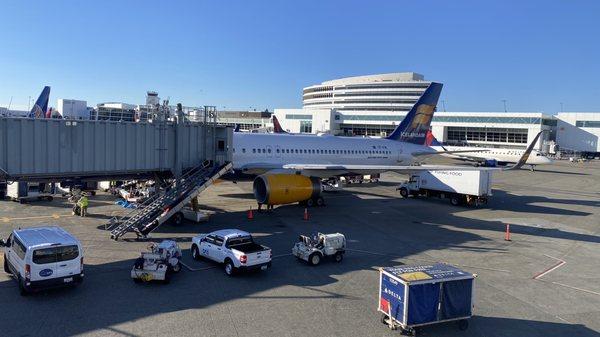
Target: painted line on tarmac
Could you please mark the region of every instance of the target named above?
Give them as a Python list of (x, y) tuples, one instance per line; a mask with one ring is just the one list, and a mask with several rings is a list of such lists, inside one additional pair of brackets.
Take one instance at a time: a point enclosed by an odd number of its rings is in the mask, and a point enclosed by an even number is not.
[[(208, 270), (220, 267), (215, 265), (206, 267), (198, 268), (193, 268), (189, 266), (183, 262), (179, 262), (190, 271), (194, 272)], [(273, 256), (272, 259), (288, 256), (290, 256), (293, 254), (289, 253), (288, 254), (284, 254)]]
[(598, 292), (593, 291), (585, 289), (572, 286), (564, 284), (557, 282), (550, 282), (553, 284), (565, 287), (576, 290), (592, 294), (600, 296), (600, 293)]
[(7, 223), (11, 221), (20, 220), (25, 220), (44, 219), (49, 218), (58, 219), (61, 217), (70, 217), (73, 215), (71, 214), (53, 214), (49, 215), (39, 216), (27, 217), (13, 218), (5, 217), (1, 218), (3, 222)]
[(558, 263), (543, 271), (535, 275), (534, 275), (533, 279), (537, 280), (551, 272), (566, 264), (566, 261), (560, 259), (555, 257), (549, 256), (551, 255), (544, 254), (544, 256), (551, 258), (557, 261), (559, 261)]
[[(382, 256), (386, 256), (397, 257), (402, 259), (409, 260), (423, 261), (433, 263), (438, 263), (441, 261), (431, 260), (432, 259), (414, 258), (404, 257), (396, 255), (368, 251), (362, 250), (350, 249), (346, 249), (346, 251), (350, 251), (369, 254)], [(510, 273), (510, 271), (501, 269), (490, 268), (486, 267), (481, 267), (469, 265), (459, 264), (455, 264), (453, 263), (452, 265), (477, 269), (487, 270), (508, 273)]]

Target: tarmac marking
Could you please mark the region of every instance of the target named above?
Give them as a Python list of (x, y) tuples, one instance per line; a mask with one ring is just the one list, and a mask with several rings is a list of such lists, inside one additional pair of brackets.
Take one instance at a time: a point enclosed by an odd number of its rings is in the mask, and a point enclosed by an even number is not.
[(3, 217), (2, 220), (3, 222), (7, 223), (11, 221), (20, 220), (42, 219), (49, 218), (58, 219), (61, 217), (69, 217), (73, 215), (71, 214), (61, 214), (63, 215), (57, 214), (50, 214), (52, 215), (39, 216), (27, 217), (13, 218)]
[(544, 256), (551, 258), (555, 260), (560, 261), (558, 263), (549, 268), (545, 270), (540, 273), (536, 274), (533, 278), (533, 279), (537, 280), (547, 274), (557, 269), (566, 263), (565, 261), (555, 257), (549, 256), (551, 255), (544, 254)]
[(598, 292), (593, 291), (585, 289), (572, 286), (564, 284), (557, 282), (552, 282), (550, 283), (554, 284), (572, 289), (588, 293), (600, 296), (600, 293)]

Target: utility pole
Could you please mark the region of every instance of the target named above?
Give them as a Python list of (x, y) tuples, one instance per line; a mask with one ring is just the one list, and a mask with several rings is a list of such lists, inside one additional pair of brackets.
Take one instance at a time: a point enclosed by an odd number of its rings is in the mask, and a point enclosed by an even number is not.
[(504, 108), (504, 112), (507, 112), (507, 107), (506, 103), (507, 101), (508, 100), (505, 99), (501, 100), (503, 102)]

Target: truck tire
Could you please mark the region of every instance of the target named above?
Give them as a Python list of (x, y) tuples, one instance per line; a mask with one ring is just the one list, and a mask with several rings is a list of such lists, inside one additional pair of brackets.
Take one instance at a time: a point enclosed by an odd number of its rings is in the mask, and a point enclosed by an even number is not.
[(8, 265), (6, 254), (4, 256), (4, 262), (3, 264), (4, 268), (4, 272), (8, 274), (12, 274)]
[(400, 194), (403, 198), (407, 198), (409, 197), (409, 193), (407, 188), (403, 187), (400, 190)]
[(172, 220), (173, 224), (177, 226), (181, 225), (183, 223), (184, 217), (182, 212), (178, 212), (173, 215)]
[(233, 263), (230, 259), (226, 259), (225, 261), (224, 268), (225, 273), (229, 276), (234, 276), (235, 272), (235, 267)]
[(192, 245), (191, 253), (194, 260), (200, 260), (201, 258), (198, 247), (194, 244), (195, 245)]
[(309, 264), (313, 266), (317, 266), (321, 261), (321, 255), (318, 253), (314, 253), (310, 255), (308, 259)]
[(339, 252), (338, 252), (334, 254), (334, 261), (339, 263), (340, 262), (343, 260), (343, 253)]
[(457, 194), (455, 194), (450, 197), (450, 201), (453, 206), (459, 206), (461, 203), (461, 197)]

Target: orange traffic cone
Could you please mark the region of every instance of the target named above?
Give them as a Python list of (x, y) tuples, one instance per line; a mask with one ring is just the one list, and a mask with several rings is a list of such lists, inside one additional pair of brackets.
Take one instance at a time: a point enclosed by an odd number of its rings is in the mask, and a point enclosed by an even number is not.
[(505, 241), (511, 241), (510, 234), (510, 225), (508, 224), (506, 224)]
[(303, 220), (308, 221), (309, 219), (309, 214), (307, 208), (305, 208), (303, 218)]
[(247, 219), (251, 219), (250, 220), (254, 218), (253, 215), (253, 213), (252, 208), (250, 208), (247, 214)]

